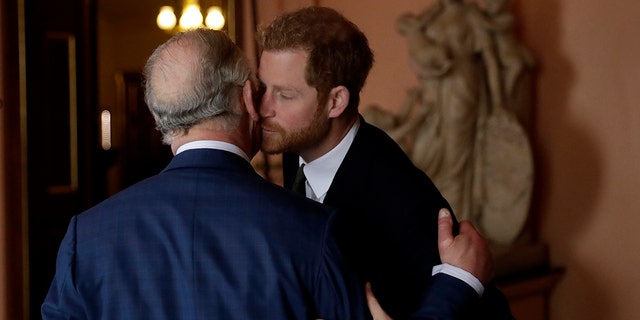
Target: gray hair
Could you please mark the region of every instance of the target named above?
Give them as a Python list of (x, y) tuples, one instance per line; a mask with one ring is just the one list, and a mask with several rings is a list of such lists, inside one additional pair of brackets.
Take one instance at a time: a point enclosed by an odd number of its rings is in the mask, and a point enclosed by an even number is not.
[(203, 121), (215, 118), (223, 130), (234, 130), (239, 124), (241, 112), (238, 107), (243, 85), (251, 76), (251, 69), (240, 49), (234, 44), (224, 32), (201, 28), (177, 34), (156, 49), (149, 58), (143, 70), (145, 93), (145, 100), (156, 122), (156, 127), (163, 135), (163, 141), (169, 145), (175, 136), (182, 133), (186, 134), (191, 127)]

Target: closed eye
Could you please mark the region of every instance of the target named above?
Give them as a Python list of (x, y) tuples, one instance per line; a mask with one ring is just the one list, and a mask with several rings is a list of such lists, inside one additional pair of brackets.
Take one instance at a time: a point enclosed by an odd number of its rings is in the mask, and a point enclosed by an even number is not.
[(289, 100), (293, 99), (295, 96), (295, 95), (289, 92), (282, 92), (278, 94), (282, 99)]

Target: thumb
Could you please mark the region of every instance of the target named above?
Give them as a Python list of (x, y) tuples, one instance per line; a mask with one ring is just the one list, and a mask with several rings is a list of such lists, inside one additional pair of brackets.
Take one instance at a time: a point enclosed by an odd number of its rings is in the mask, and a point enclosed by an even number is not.
[(449, 247), (453, 241), (454, 237), (452, 232), (453, 224), (452, 218), (450, 212), (446, 209), (442, 209), (439, 211), (438, 222), (438, 246), (441, 256), (445, 249)]

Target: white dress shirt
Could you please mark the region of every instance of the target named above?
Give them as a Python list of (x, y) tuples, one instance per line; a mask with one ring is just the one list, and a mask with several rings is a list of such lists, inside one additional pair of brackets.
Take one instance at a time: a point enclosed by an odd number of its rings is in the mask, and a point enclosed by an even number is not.
[(326, 195), (340, 165), (344, 159), (351, 145), (360, 126), (360, 122), (357, 121), (338, 145), (328, 152), (320, 157), (306, 164), (303, 159), (299, 156), (299, 165), (305, 164), (303, 170), (307, 180), (305, 186), (307, 197), (321, 203), (323, 202)]

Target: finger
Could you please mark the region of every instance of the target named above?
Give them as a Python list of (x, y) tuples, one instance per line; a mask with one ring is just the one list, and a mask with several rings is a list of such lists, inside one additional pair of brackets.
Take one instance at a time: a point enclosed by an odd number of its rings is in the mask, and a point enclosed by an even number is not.
[(373, 294), (370, 283), (368, 281), (365, 286), (366, 297), (367, 303), (370, 309), (373, 313), (373, 309), (377, 306), (379, 306), (377, 300)]
[(382, 309), (374, 295), (372, 291), (371, 286), (369, 282), (367, 282), (365, 286), (365, 288), (367, 304), (371, 313), (374, 318), (374, 320), (381, 311), (382, 313)]
[(439, 211), (438, 222), (438, 247), (441, 249), (447, 248), (453, 240), (453, 232), (452, 234), (453, 223), (451, 215), (447, 209), (442, 209)]
[(374, 295), (372, 291), (371, 286), (369, 282), (366, 282), (365, 288), (367, 303), (370, 312), (374, 320), (392, 320), (381, 307), (377, 299)]

